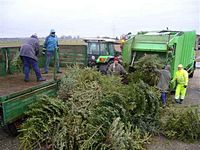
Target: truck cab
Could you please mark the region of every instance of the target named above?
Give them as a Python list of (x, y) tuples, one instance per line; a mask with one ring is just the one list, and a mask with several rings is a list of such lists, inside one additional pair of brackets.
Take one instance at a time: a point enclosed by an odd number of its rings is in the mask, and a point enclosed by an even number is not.
[(92, 67), (95, 66), (103, 73), (106, 74), (108, 66), (112, 63), (115, 56), (120, 54), (120, 44), (118, 41), (118, 40), (107, 38), (85, 38), (84, 40), (87, 44), (87, 48), (88, 62), (88, 66)]

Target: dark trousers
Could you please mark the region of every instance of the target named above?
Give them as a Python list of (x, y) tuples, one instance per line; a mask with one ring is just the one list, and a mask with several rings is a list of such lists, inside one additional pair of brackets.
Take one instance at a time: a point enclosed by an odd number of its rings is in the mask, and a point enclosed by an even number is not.
[(161, 92), (161, 96), (162, 104), (165, 105), (166, 105), (167, 93), (165, 92)]
[(38, 62), (37, 61), (33, 59), (28, 57), (23, 56), (21, 57), (23, 62), (24, 68), (25, 80), (29, 80), (30, 67), (32, 66), (33, 69), (37, 78), (37, 79), (41, 79), (42, 78), (38, 64)]

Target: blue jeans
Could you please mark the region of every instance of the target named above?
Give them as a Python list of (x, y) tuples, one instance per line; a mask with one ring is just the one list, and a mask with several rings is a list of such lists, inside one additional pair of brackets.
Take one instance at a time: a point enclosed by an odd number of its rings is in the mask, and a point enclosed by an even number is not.
[(161, 92), (161, 96), (162, 104), (165, 105), (166, 105), (167, 93), (165, 92)]
[[(48, 51), (46, 52), (46, 63), (45, 64), (44, 70), (45, 72), (48, 72), (49, 65), (52, 57), (54, 57), (54, 51)], [(57, 71), (59, 71), (60, 65), (59, 65), (59, 60), (57, 60), (57, 62), (56, 62), (56, 69), (57, 69)], [(59, 58), (56, 58), (59, 59)], [(58, 56), (57, 56), (58, 57)]]
[(29, 80), (30, 67), (32, 66), (33, 69), (37, 78), (37, 79), (41, 79), (42, 78), (38, 64), (38, 62), (37, 61), (33, 59), (28, 57), (23, 56), (21, 57), (24, 65), (24, 68), (25, 80)]

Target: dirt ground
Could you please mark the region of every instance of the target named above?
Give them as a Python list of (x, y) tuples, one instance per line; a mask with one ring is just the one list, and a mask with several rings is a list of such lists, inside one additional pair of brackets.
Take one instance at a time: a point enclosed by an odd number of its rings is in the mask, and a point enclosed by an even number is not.
[[(153, 137), (152, 140), (151, 144), (147, 145), (148, 150), (200, 150), (200, 141), (195, 143), (190, 144), (175, 140), (169, 140), (162, 136), (155, 136), (157, 137)], [(185, 99), (185, 100), (181, 106), (183, 107), (188, 106), (197, 105), (195, 104), (200, 104), (200, 69), (196, 69), (195, 73), (193, 78), (189, 80), (189, 86), (187, 91), (187, 95)], [(17, 138), (16, 137), (12, 137), (5, 133), (3, 129), (0, 129), (0, 150), (18, 150), (19, 143)], [(33, 83), (35, 82), (34, 80)]]
[(182, 141), (172, 140), (166, 139), (165, 137), (161, 136), (155, 136), (157, 137), (153, 137), (153, 139), (150, 145), (148, 145), (148, 150), (200, 150), (200, 142), (194, 143), (190, 143), (192, 144), (181, 142)]
[(19, 144), (18, 139), (15, 137), (13, 137), (9, 135), (4, 131), (6, 130), (0, 129), (0, 150), (18, 150)]

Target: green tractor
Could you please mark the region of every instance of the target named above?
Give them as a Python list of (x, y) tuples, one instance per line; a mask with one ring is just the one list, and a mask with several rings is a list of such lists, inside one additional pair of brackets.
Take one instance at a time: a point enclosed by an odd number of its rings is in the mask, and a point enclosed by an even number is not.
[(112, 64), (115, 56), (119, 56), (121, 55), (120, 48), (120, 43), (118, 40), (107, 38), (85, 38), (84, 40), (87, 44), (88, 65), (88, 66), (93, 67), (97, 67), (100, 72), (104, 74), (107, 74), (107, 71), (110, 64)]

